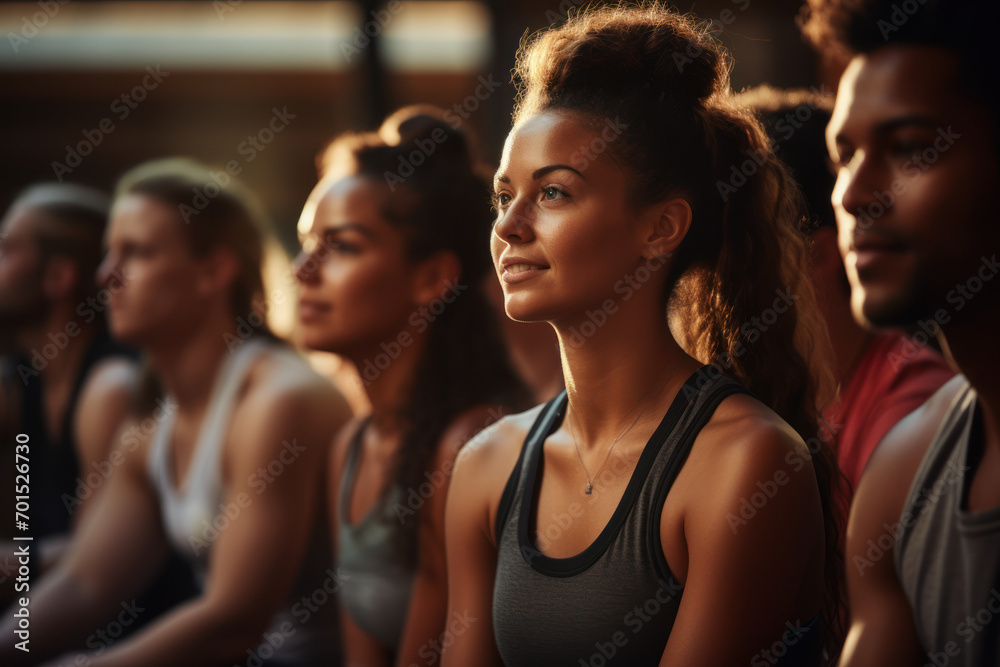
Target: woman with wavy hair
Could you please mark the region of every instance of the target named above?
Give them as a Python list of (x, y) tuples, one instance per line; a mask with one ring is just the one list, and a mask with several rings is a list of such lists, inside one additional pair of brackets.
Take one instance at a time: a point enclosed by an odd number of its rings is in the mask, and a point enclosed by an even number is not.
[(489, 183), (470, 149), (467, 135), (445, 123), (434, 107), (404, 108), (386, 119), (378, 132), (340, 136), (325, 153), (323, 173), (299, 220), (304, 249), (299, 261), (299, 317), (305, 346), (341, 355), (355, 365), (371, 405), (371, 413), (348, 424), (336, 439), (330, 460), (329, 501), (341, 587), (341, 622), (347, 664), (369, 666), (422, 664), (440, 654), (440, 637), (446, 626), (447, 580), (445, 571), (443, 524), (446, 493), (456, 451), (474, 434), (496, 419), (507, 408), (525, 406), (526, 391), (513, 371), (492, 308), (481, 287), (491, 269), (487, 246), (490, 233)]
[(451, 637), (444, 665), (648, 665), (819, 664), (826, 625), (837, 617), (837, 533), (830, 489), (837, 474), (830, 448), (817, 437), (823, 335), (806, 269), (806, 244), (797, 231), (799, 212), (796, 192), (754, 117), (731, 102), (728, 56), (694, 20), (652, 4), (589, 10), (534, 38), (518, 56), (519, 98), (495, 183), (496, 216), (490, 247), (510, 318), (551, 323), (559, 337), (567, 391), (544, 405), (502, 420), (479, 435), (458, 457), (446, 514), (450, 613), (477, 619)]

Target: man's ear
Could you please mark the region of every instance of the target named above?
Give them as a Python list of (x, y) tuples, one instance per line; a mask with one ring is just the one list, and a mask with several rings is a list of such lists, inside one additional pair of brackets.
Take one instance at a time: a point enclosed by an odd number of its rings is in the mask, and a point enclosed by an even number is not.
[(237, 281), (239, 274), (239, 261), (232, 250), (222, 247), (218, 247), (207, 256), (199, 261), (199, 273), (198, 288), (203, 294), (208, 295), (221, 291), (227, 290), (233, 282)]
[(413, 297), (416, 304), (426, 306), (435, 300), (444, 297), (448, 292), (453, 290), (461, 275), (461, 264), (455, 252), (445, 250), (438, 252), (419, 263), (414, 284), (414, 292)]
[(657, 204), (650, 208), (650, 225), (642, 256), (648, 259), (663, 257), (671, 255), (684, 239), (690, 227), (692, 219), (692, 210), (688, 201), (680, 197), (676, 197)]
[(79, 265), (70, 258), (56, 255), (48, 258), (43, 272), (42, 285), (44, 295), (50, 300), (58, 300), (72, 297), (80, 279)]

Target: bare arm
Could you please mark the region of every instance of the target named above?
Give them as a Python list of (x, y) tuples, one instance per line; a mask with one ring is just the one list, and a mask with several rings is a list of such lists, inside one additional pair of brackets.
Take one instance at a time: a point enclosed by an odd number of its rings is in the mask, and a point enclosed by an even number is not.
[[(104, 361), (95, 368), (81, 391), (73, 421), (73, 427), (81, 478), (94, 471), (113, 471), (117, 466), (110, 461), (116, 437), (129, 412), (129, 395), (134, 381), (135, 365), (122, 357)], [(72, 540), (69, 532), (50, 536), (35, 542), (33, 548), (41, 557), (41, 572), (49, 572), (67, 552)], [(79, 496), (64, 497), (61, 502), (72, 517), (72, 526), (79, 526), (84, 510), (94, 504), (97, 493), (101, 486)], [(5, 540), (0, 546), (0, 575), (12, 576), (17, 570), (17, 551), (20, 543)]]
[[(0, 664), (13, 665), (26, 658), (34, 662), (83, 644), (87, 635), (103, 628), (103, 624), (122, 603), (128, 603), (160, 566), (166, 553), (166, 543), (160, 526), (157, 500), (147, 481), (144, 466), (145, 447), (130, 452), (123, 448), (121, 469), (108, 481), (106, 489), (79, 528), (69, 553), (55, 570), (29, 591), (31, 607), (31, 655), (13, 649), (13, 642), (4, 641), (0, 646)], [(14, 629), (10, 614), (5, 614), (0, 636), (11, 638)]]
[(418, 568), (412, 590), (409, 612), (396, 663), (398, 667), (414, 665), (436, 664), (440, 660), (442, 636), (447, 630), (448, 583), (447, 578), (445, 536), (445, 512), (449, 483), (457, 455), (461, 447), (488, 423), (490, 413), (486, 407), (472, 410), (460, 417), (446, 430), (439, 445), (430, 479), (434, 485), (433, 494), (417, 514), (405, 518), (420, 521)]
[[(112, 453), (116, 448), (116, 436), (129, 414), (132, 393), (138, 380), (136, 364), (124, 358), (113, 358), (100, 363), (92, 372), (81, 392), (73, 419), (73, 427), (80, 470), (88, 473), (94, 470), (113, 472), (116, 467)], [(74, 526), (78, 526), (97, 495), (98, 488), (94, 493), (75, 499), (79, 501), (70, 509)]]
[(879, 544), (885, 543), (886, 525), (892, 526), (901, 520), (907, 493), (937, 425), (962, 382), (962, 377), (948, 383), (923, 406), (900, 422), (879, 445), (864, 472), (853, 500), (848, 527), (845, 560), (849, 599), (852, 618), (840, 664), (846, 667), (875, 667), (881, 665), (921, 665), (927, 662), (913, 622), (913, 615), (895, 570), (894, 559), (895, 542), (876, 559), (869, 558), (869, 541)]
[[(77, 457), (82, 480), (94, 471), (109, 478), (121, 461), (111, 453), (115, 450), (115, 438), (121, 426), (128, 417), (130, 408), (130, 397), (135, 385), (137, 370), (134, 363), (124, 358), (114, 358), (102, 362), (93, 370), (82, 389), (72, 422)], [(71, 544), (71, 533), (49, 536), (38, 545), (42, 558), (42, 572), (49, 571), (65, 555)], [(103, 485), (71, 498), (63, 498), (63, 504), (71, 515), (72, 527), (79, 526), (88, 509), (92, 506)]]
[(341, 629), (344, 646), (344, 661), (345, 667), (390, 667), (391, 661), (391, 654), (386, 648), (358, 626), (346, 611), (341, 607)]
[[(233, 418), (231, 454), (225, 504), (240, 511), (214, 542), (207, 587), (202, 595), (169, 613), (143, 632), (91, 661), (94, 666), (218, 664), (243, 658), (247, 649), (254, 649), (275, 612), (284, 604), (301, 563), (314, 521), (323, 463), (333, 432), (350, 416), (347, 406), (330, 385), (315, 380), (286, 386), (270, 382), (244, 399)], [(260, 471), (279, 460), (283, 471), (263, 484)]]
[[(807, 626), (820, 608), (822, 595), (823, 525), (819, 492), (805, 446), (787, 425), (766, 419), (734, 419), (724, 430), (703, 431), (694, 447), (701, 447), (698, 464), (684, 467), (671, 493), (684, 489), (683, 536), (687, 550), (685, 589), (660, 664), (719, 666), (768, 661), (764, 652), (781, 640), (786, 628)], [(727, 518), (740, 516), (744, 500), (762, 494), (760, 484), (773, 484), (773, 493), (751, 519), (741, 524)], [(746, 403), (747, 397), (731, 397), (719, 408)], [(726, 641), (719, 641), (718, 628), (726, 628)], [(798, 471), (790, 463), (796, 456), (801, 464)], [(672, 548), (660, 535), (666, 554)], [(709, 465), (699, 465), (708, 451)]]
[(494, 638), (492, 616), (493, 591), (497, 562), (497, 551), (492, 521), (504, 485), (516, 461), (518, 448), (504, 447), (506, 420), (501, 420), (472, 439), (458, 455), (447, 499), (445, 517), (445, 538), (448, 569), (448, 618), (459, 617), (470, 620), (465, 631), (448, 638), (453, 642), (443, 653), (442, 665), (446, 667), (461, 667), (468, 665), (501, 667), (502, 663)]

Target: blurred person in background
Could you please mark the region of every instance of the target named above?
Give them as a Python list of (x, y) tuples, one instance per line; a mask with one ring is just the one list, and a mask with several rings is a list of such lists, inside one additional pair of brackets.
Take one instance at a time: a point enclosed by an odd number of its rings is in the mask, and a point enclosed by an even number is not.
[(1000, 664), (1000, 349), (995, 342), (1000, 319), (1000, 231), (995, 204), (1000, 176), (1000, 130), (995, 80), (1000, 63), (992, 33), (1000, 22), (999, 4), (966, 0), (916, 2), (811, 0), (806, 32), (818, 46), (848, 57), (827, 134), (828, 147), (838, 173), (832, 197), (839, 231), (839, 245), (851, 286), (854, 316), (868, 327), (914, 326), (935, 336), (959, 375), (888, 433), (871, 458), (854, 497), (848, 529), (847, 568), (852, 625), (844, 647), (843, 665), (961, 665), (971, 667)]
[[(451, 636), (444, 665), (648, 665), (821, 664), (826, 626), (837, 617), (839, 560), (832, 486), (837, 473), (833, 451), (816, 437), (823, 389), (822, 323), (806, 270), (807, 257), (795, 187), (751, 114), (731, 101), (728, 55), (700, 24), (655, 2), (638, 7), (604, 7), (583, 12), (531, 40), (518, 57), (519, 100), (494, 185), (497, 213), (490, 247), (510, 318), (549, 322), (559, 335), (567, 391), (540, 408), (499, 421), (460, 453), (446, 511), (450, 612), (477, 619)], [(722, 198), (716, 184), (751, 153), (760, 156), (757, 176)], [(746, 511), (755, 493), (766, 499)]]
[(325, 151), (322, 177), (306, 204), (299, 225), (304, 247), (299, 263), (301, 333), (306, 347), (336, 353), (355, 365), (371, 405), (371, 413), (348, 424), (337, 437), (329, 466), (330, 506), (338, 572), (343, 577), (341, 617), (346, 664), (370, 667), (434, 663), (440, 656), (440, 639), (446, 627), (447, 585), (444, 546), (444, 507), (455, 454), (468, 439), (509, 410), (528, 405), (528, 394), (512, 367), (492, 306), (480, 287), (491, 266), (487, 250), (490, 231), (489, 184), (465, 133), (444, 122), (440, 111), (432, 107), (409, 107), (390, 115), (376, 133), (343, 135)]
[[(3, 441), (5, 449), (18, 431), (30, 437), (30, 477), (31, 533), (36, 540), (31, 569), (37, 574), (49, 568), (63, 554), (70, 530), (84, 514), (92, 494), (77, 498), (77, 481), (106, 459), (114, 430), (128, 407), (126, 379), (135, 355), (108, 336), (95, 274), (102, 257), (102, 241), (109, 209), (108, 196), (97, 190), (72, 184), (41, 184), (29, 188), (14, 201), (0, 225), (0, 325), (11, 336), (0, 389), (4, 432), (12, 435)], [(14, 478), (4, 489), (4, 498), (13, 506)], [(4, 565), (15, 548), (12, 542), (4, 545)], [(3, 461), (4, 467), (14, 464), (13, 450)]]
[[(333, 601), (317, 607), (315, 593), (335, 592), (323, 512), (322, 469), (332, 435), (350, 415), (337, 391), (269, 332), (262, 310), (263, 217), (247, 192), (235, 181), (220, 189), (208, 168), (187, 160), (167, 160), (138, 166), (119, 182), (106, 236), (107, 253), (98, 275), (107, 289), (116, 274), (128, 277), (122, 288), (110, 291), (109, 318), (112, 335), (143, 350), (146, 366), (131, 382), (131, 411), (119, 429), (118, 468), (77, 532), (66, 558), (30, 592), (31, 653), (23, 653), (7, 640), (0, 648), (2, 664), (36, 663), (81, 645), (128, 604), (173, 547), (189, 560), (200, 585), (200, 593), (129, 638), (82, 655), (91, 665), (209, 665), (226, 664), (327, 665), (339, 663)], [(204, 207), (193, 204), (196, 192), (216, 193)], [(0, 636), (12, 638), (14, 626), (8, 613)], [(237, 326), (240, 319), (260, 323), (250, 332)]]
[[(129, 410), (129, 379), (136, 370), (134, 351), (113, 340), (107, 330), (106, 311), (111, 292), (122, 288), (127, 278), (120, 274), (111, 277), (105, 289), (99, 289), (96, 279), (110, 203), (105, 193), (81, 185), (52, 183), (30, 186), (13, 202), (0, 226), (0, 325), (8, 336), (8, 356), (3, 358), (0, 382), (0, 431), (3, 435), (3, 497), (8, 507), (14, 507), (15, 496), (28, 489), (27, 531), (17, 534), (34, 538), (29, 560), (31, 582), (56, 565), (64, 555), (71, 536), (116, 468), (110, 461), (117, 429)], [(193, 592), (193, 581), (177, 558), (171, 558), (138, 602), (147, 612), (125, 630), (130, 633)], [(20, 566), (18, 551), (25, 543), (9, 539), (15, 535), (6, 532), (0, 547), (0, 570), (4, 574), (3, 605), (20, 596), (14, 585)], [(22, 460), (15, 457), (16, 434), (28, 437)], [(16, 475), (15, 464), (27, 462), (27, 475)]]
[(938, 352), (897, 329), (871, 330), (856, 322), (851, 309), (851, 289), (837, 243), (836, 221), (830, 199), (836, 179), (829, 163), (825, 134), (833, 103), (832, 98), (809, 90), (780, 90), (763, 86), (740, 93), (737, 100), (755, 110), (763, 123), (777, 156), (787, 165), (803, 192), (808, 218), (802, 222), (811, 242), (809, 269), (832, 345), (834, 377), (839, 387), (837, 399), (822, 413), (835, 439), (838, 463), (851, 487), (842, 489), (845, 515), (852, 494), (873, 451), (888, 431), (899, 421), (922, 404), (956, 374)]

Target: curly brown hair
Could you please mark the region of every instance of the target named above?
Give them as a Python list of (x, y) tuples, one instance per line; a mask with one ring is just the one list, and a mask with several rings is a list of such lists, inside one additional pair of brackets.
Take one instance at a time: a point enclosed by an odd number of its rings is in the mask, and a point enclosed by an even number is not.
[[(827, 593), (823, 616), (829, 627), (838, 625), (843, 561), (838, 548), (839, 522), (832, 491), (841, 478), (831, 444), (820, 439), (819, 409), (833, 394), (833, 380), (827, 364), (829, 342), (807, 271), (808, 243), (799, 230), (803, 210), (797, 186), (771, 151), (769, 139), (751, 111), (735, 103), (729, 80), (731, 58), (709, 32), (708, 25), (653, 2), (632, 6), (622, 4), (585, 10), (559, 26), (530, 37), (519, 52), (515, 74), (520, 88), (513, 119), (517, 122), (547, 109), (567, 112), (596, 127), (610, 118), (626, 129), (608, 148), (608, 156), (629, 173), (631, 202), (637, 207), (681, 195), (690, 203), (694, 215), (689, 232), (677, 251), (667, 281), (667, 312), (680, 345), (702, 363), (715, 363), (787, 421), (809, 445), (825, 518)], [(795, 305), (762, 330), (750, 324), (771, 308), (779, 294), (791, 295)]]

